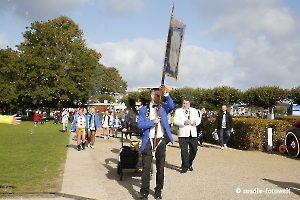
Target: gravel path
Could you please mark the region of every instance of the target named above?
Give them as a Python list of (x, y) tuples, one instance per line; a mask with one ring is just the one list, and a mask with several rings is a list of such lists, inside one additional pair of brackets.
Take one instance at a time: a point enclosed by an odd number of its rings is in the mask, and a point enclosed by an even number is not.
[[(174, 136), (175, 144), (167, 146), (167, 157), (165, 173), (165, 185), (162, 193), (163, 199), (181, 200), (218, 199), (299, 199), (300, 191), (300, 173), (299, 169), (300, 165), (299, 160), (274, 152), (242, 151), (229, 148), (221, 151), (217, 145), (206, 144), (205, 147), (199, 147), (198, 153), (193, 165), (194, 171), (184, 174), (180, 174), (179, 169), (181, 162), (177, 136)], [(61, 191), (51, 198), (30, 198), (35, 200), (44, 199), (55, 199), (59, 200), (68, 199), (92, 199), (115, 200), (134, 199), (134, 192), (140, 188), (140, 178), (141, 172), (135, 173), (133, 169), (124, 169), (123, 181), (120, 181), (117, 172), (117, 155), (121, 146), (121, 142), (120, 138), (115, 138), (105, 139), (100, 136), (101, 128), (96, 137), (95, 149), (88, 148), (79, 152), (76, 149), (76, 141), (72, 140), (73, 132), (70, 136), (70, 140)], [(149, 199), (154, 199), (155, 173), (151, 185)], [(126, 145), (130, 141), (125, 141)]]

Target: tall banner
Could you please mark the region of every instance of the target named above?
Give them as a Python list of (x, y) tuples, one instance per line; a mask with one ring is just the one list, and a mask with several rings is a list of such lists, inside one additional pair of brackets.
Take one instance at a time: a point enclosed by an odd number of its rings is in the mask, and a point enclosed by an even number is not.
[(184, 30), (185, 32), (186, 25), (179, 20), (174, 17), (173, 16), (173, 11), (174, 7), (173, 7), (171, 16), (169, 29), (167, 42), (165, 58), (164, 69), (165, 74), (169, 76), (170, 77), (176, 78), (177, 81), (178, 79), (179, 65), (179, 60), (181, 47), (184, 35)]

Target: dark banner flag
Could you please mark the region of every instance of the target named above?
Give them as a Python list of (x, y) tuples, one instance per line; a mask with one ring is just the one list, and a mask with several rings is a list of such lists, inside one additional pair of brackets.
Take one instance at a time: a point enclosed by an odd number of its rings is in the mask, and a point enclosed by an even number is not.
[(165, 67), (165, 73), (169, 76), (177, 79), (178, 81), (179, 61), (180, 53), (182, 41), (183, 41), (184, 33), (186, 26), (186, 25), (179, 20), (173, 17), (173, 11), (171, 16), (170, 23), (166, 51), (164, 67)]

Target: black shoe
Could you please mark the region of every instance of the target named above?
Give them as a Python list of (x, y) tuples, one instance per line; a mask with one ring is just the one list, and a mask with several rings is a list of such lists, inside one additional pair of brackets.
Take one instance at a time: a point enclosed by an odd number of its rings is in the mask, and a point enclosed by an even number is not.
[(77, 148), (79, 152), (80, 150), (81, 152), (81, 146), (79, 144)]
[(148, 196), (137, 191), (135, 192), (135, 196), (138, 200), (139, 199), (147, 200), (148, 198)]
[(155, 194), (154, 198), (157, 199), (162, 199), (162, 198), (161, 194)]
[(192, 166), (190, 166), (189, 169), (191, 171), (193, 171), (194, 170)]
[(187, 173), (187, 170), (181, 170), (181, 173)]

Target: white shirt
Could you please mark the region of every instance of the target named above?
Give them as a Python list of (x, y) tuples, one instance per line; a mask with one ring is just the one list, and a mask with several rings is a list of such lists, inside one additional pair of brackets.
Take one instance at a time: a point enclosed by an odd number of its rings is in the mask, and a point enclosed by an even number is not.
[(85, 117), (83, 116), (78, 116), (77, 119), (77, 127), (80, 128), (85, 128), (86, 122)]
[[(153, 104), (151, 103), (150, 102), (149, 109), (150, 109), (149, 118), (150, 120), (154, 120), (157, 115), (157, 109), (158, 109), (157, 107), (153, 108)], [(158, 124), (157, 134), (157, 138), (159, 138), (163, 137), (162, 126), (160, 121)], [(149, 138), (152, 138), (153, 140), (155, 133), (155, 126), (151, 128), (150, 127), (150, 131)]]

